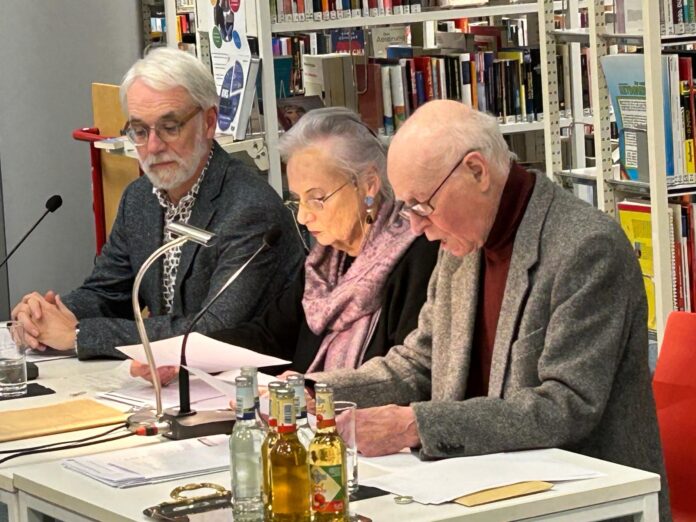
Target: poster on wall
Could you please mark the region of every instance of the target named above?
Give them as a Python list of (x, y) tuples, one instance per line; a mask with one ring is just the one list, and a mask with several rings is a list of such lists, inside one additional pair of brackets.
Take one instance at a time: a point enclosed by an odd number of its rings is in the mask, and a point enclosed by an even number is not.
[[(218, 131), (223, 134), (233, 135), (238, 138), (243, 138), (248, 119), (242, 116), (248, 113), (243, 104), (250, 98), (244, 95), (247, 85), (251, 82), (248, 88), (253, 90), (255, 83), (255, 74), (253, 80), (249, 77), (252, 58), (247, 39), (246, 16), (247, 0), (209, 0), (212, 9), (209, 13), (208, 25), (210, 35), (212, 68), (217, 90), (220, 97), (218, 124)], [(249, 8), (253, 8), (253, 4), (249, 4)]]

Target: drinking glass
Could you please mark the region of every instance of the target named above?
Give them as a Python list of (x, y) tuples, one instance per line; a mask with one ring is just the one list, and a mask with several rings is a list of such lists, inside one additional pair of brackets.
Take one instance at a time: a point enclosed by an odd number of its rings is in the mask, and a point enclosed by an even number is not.
[(358, 491), (358, 465), (355, 422), (356, 403), (348, 401), (335, 401), (334, 405), (338, 428), (346, 446), (347, 487), (347, 491), (350, 496)]
[(12, 398), (22, 396), (27, 393), (27, 379), (26, 358), (25, 354), (26, 346), (23, 326), (17, 322), (0, 323), (0, 399)]

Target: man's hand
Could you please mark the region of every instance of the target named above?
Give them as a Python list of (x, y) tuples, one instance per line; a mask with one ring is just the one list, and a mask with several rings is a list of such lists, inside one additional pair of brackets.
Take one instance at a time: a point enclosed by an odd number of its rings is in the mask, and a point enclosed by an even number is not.
[[(133, 377), (140, 377), (151, 382), (152, 382), (152, 375), (149, 366), (146, 364), (133, 360), (130, 367), (130, 375)], [(179, 368), (176, 366), (162, 366), (156, 368), (162, 385), (165, 386), (172, 382), (177, 377)]]
[(41, 318), (34, 317), (34, 321), (39, 330), (38, 342), (58, 350), (68, 350), (74, 348), (76, 341), (76, 329), (78, 322), (76, 317), (64, 304), (58, 295), (55, 295), (55, 304), (50, 303), (44, 299), (41, 303)]
[(12, 319), (21, 323), (24, 327), (26, 343), (33, 349), (40, 350), (44, 350), (46, 347), (39, 339), (41, 332), (38, 323), (43, 317), (43, 311), (45, 307), (55, 306), (56, 302), (56, 294), (52, 291), (48, 291), (44, 297), (37, 292), (33, 292), (24, 296), (20, 302), (13, 309), (11, 315)]
[[(412, 408), (393, 405), (383, 406), (356, 410), (356, 444), (359, 452), (368, 457), (380, 456), (397, 453), (405, 447), (416, 447), (421, 444), (416, 425), (415, 414)], [(341, 425), (339, 416), (338, 422), (340, 431)]]

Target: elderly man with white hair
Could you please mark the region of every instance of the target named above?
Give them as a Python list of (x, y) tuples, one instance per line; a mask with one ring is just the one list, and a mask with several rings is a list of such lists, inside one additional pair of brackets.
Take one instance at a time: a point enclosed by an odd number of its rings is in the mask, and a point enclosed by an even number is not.
[(169, 238), (163, 227), (174, 220), (212, 231), (220, 237), (215, 246), (206, 248), (190, 242), (172, 251), (144, 276), (140, 290), (140, 302), (150, 310), (145, 325), (151, 341), (182, 334), (198, 311), (216, 294), (227, 278), (241, 266), (262, 243), (263, 235), (274, 226), (281, 228), (279, 243), (259, 255), (229, 290), (209, 310), (195, 328), (204, 333), (250, 320), (264, 309), (270, 298), (282, 290), (295, 276), (304, 259), (291, 216), (279, 197), (255, 170), (230, 157), (213, 139), (216, 128), (218, 98), (212, 75), (196, 58), (181, 51), (159, 48), (134, 64), (121, 83), (121, 102), (128, 115), (127, 134), (136, 147), (141, 168), (146, 175), (130, 184), (123, 193), (113, 228), (94, 269), (82, 286), (61, 298), (53, 292), (28, 294), (13, 308), (12, 317), (24, 324), (32, 348), (76, 349), (81, 360), (97, 356), (122, 356), (113, 347), (139, 342), (131, 307), (131, 291), (136, 273), (148, 256)]
[[(369, 456), (394, 453), (405, 447), (419, 448), (422, 457), (433, 459), (529, 449), (556, 447), (664, 474), (648, 361), (647, 304), (640, 268), (628, 240), (615, 220), (565, 191), (542, 174), (528, 172), (514, 162), (494, 118), (455, 101), (433, 101), (420, 108), (395, 135), (388, 154), (388, 176), (397, 198), (403, 201), (413, 230), (441, 243), (441, 251), (416, 328), (405, 340), (382, 357), (373, 358), (357, 370), (312, 374), (311, 379), (333, 385), (336, 398), (357, 402), (356, 428), (358, 450)], [(670, 518), (665, 481), (660, 499), (662, 521)]]

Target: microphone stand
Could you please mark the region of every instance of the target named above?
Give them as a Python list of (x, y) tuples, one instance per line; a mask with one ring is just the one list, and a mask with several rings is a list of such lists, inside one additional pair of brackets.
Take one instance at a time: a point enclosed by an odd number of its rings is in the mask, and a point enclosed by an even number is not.
[(189, 371), (183, 366), (187, 366), (186, 352), (187, 340), (194, 326), (216, 301), (258, 255), (266, 249), (273, 246), (280, 236), (280, 229), (274, 228), (264, 235), (263, 243), (245, 263), (233, 273), (215, 295), (196, 315), (189, 325), (183, 337), (179, 373), (179, 410), (170, 409), (166, 411), (163, 418), (170, 428), (163, 436), (176, 440), (213, 435), (223, 433), (231, 433), (236, 417), (235, 412), (223, 410), (197, 412), (191, 409), (190, 402)]
[(255, 258), (263, 251), (270, 246), (264, 241), (263, 245), (237, 270), (229, 278), (207, 305), (196, 315), (185, 332), (182, 342), (181, 357), (180, 356), (179, 384), (180, 408), (177, 416), (189, 415), (196, 412), (191, 411), (190, 402), (189, 373), (185, 366), (187, 365), (186, 352), (187, 340), (193, 328), (201, 318), (223, 293), (238, 277)]

